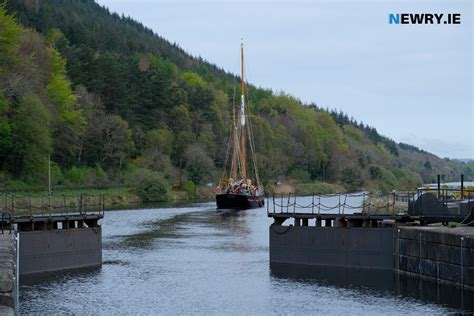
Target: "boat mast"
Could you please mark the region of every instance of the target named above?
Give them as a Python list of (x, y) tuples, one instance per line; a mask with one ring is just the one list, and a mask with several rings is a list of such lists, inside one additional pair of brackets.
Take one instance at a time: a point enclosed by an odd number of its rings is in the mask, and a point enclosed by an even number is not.
[(247, 166), (246, 157), (246, 142), (245, 123), (246, 119), (245, 114), (245, 99), (244, 92), (245, 94), (244, 87), (244, 57), (243, 40), (241, 43), (241, 107), (240, 112), (241, 134), (241, 140), (240, 138), (241, 144), (240, 148), (241, 150), (241, 171), (243, 179), (247, 179), (247, 175), (246, 164)]
[(237, 124), (236, 119), (235, 102), (235, 98), (234, 96), (232, 103), (233, 114), (232, 117), (232, 153), (231, 170), (230, 177), (234, 179), (235, 180), (237, 180), (237, 167), (238, 169), (237, 162), (237, 153), (238, 145)]

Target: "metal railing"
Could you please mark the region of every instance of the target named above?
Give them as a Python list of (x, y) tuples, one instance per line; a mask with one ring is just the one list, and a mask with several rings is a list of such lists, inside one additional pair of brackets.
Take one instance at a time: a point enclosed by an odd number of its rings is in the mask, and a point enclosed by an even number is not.
[(372, 214), (383, 214), (396, 215), (408, 212), (408, 201), (413, 199), (416, 193), (414, 192), (393, 192), (386, 194), (363, 192), (358, 193), (317, 194), (314, 195), (300, 196), (292, 194), (273, 194), (272, 199), (267, 205), (267, 213), (286, 213), (319, 214), (336, 214), (340, 215), (357, 213)]
[[(386, 194), (366, 192), (353, 193), (319, 194), (300, 196), (292, 194), (274, 194), (267, 201), (267, 215), (276, 214), (312, 214), (316, 215), (325, 214), (343, 215), (346, 214), (385, 215), (394, 216), (412, 215), (421, 216), (435, 216), (448, 218), (454, 216), (461, 216), (461, 203), (467, 203), (467, 208), (473, 208), (474, 202), (474, 190), (461, 189), (443, 189), (439, 191), (435, 189), (421, 189), (411, 192), (404, 192), (394, 191)], [(430, 199), (436, 201), (436, 205), (431, 204), (429, 206), (426, 201), (423, 203), (425, 194), (430, 194)], [(445, 208), (442, 213), (437, 212), (433, 209), (438, 205)], [(467, 216), (472, 213), (470, 209), (466, 209), (464, 215)]]
[(8, 212), (2, 212), (1, 221), (1, 234), (4, 234), (5, 225), (7, 225), (9, 230), (9, 234), (13, 233), (12, 232), (12, 217), (10, 213)]
[(103, 215), (105, 210), (105, 199), (104, 194), (94, 195), (83, 194), (73, 195), (16, 195), (13, 194), (9, 195), (0, 195), (0, 211), (4, 213), (9, 213), (12, 218), (21, 217), (43, 216), (62, 215), (70, 215), (74, 214), (81, 215), (89, 215), (96, 214)]

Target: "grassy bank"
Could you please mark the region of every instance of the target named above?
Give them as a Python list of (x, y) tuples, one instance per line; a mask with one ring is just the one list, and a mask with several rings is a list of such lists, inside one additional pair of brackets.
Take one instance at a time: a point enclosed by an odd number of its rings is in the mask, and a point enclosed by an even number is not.
[(299, 183), (293, 181), (293, 182), (277, 184), (278, 185), (267, 185), (264, 190), (270, 195), (274, 193), (279, 194), (290, 194), (288, 193), (299, 195), (324, 194), (330, 194), (344, 192), (347, 190), (341, 185), (318, 181), (307, 183)]

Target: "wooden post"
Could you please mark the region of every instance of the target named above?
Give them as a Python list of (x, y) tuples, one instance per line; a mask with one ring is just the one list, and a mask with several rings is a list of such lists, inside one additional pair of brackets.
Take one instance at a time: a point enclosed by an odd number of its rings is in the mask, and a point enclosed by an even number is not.
[(51, 195), (51, 163), (50, 154), (48, 157), (48, 193), (50, 197)]
[(82, 214), (83, 204), (83, 195), (84, 194), (80, 193), (79, 202), (79, 213)]

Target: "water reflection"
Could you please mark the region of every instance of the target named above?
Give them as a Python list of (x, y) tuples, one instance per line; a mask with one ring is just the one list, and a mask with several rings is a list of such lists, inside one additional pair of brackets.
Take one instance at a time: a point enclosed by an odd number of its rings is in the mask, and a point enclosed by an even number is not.
[(332, 267), (328, 266), (322, 267), (314, 267), (306, 265), (299, 265), (276, 263), (271, 263), (270, 267), (272, 276), (282, 278), (291, 279), (297, 281), (307, 281), (315, 282), (319, 284), (334, 286), (357, 289), (358, 288), (369, 289), (394, 293), (394, 274), (392, 270), (374, 270), (355, 268)]
[(370, 291), (379, 295), (383, 293), (411, 299), (416, 299), (422, 302), (439, 304), (451, 308), (474, 313), (474, 292), (447, 285), (425, 280), (415, 276), (409, 276), (405, 274), (401, 274), (388, 270), (365, 269), (321, 266), (314, 266), (295, 264), (271, 263), (270, 268), (272, 277), (288, 280), (297, 283), (303, 283), (326, 286), (332, 286), (360, 291), (363, 293)]
[[(159, 246), (159, 243), (170, 243), (179, 244), (181, 238), (191, 238), (206, 235), (210, 238), (215, 237), (237, 236), (233, 243), (220, 245), (227, 249), (229, 246), (233, 246), (233, 250), (241, 251), (245, 251), (249, 249), (245, 237), (250, 234), (246, 217), (244, 212), (232, 211), (220, 211), (218, 212), (214, 209), (206, 209), (198, 212), (191, 212), (177, 215), (168, 219), (152, 221), (144, 224), (149, 230), (125, 237), (122, 244), (125, 247), (133, 247), (143, 249)], [(237, 239), (240, 242), (236, 244)]]
[(406, 297), (412, 297), (420, 299), (427, 302), (435, 303), (455, 308), (457, 308), (474, 313), (474, 292), (462, 289), (458, 287), (441, 284), (427, 280), (418, 277), (414, 277), (403, 274), (396, 274), (395, 281), (396, 286), (395, 289), (397, 294)]
[(81, 268), (67, 271), (53, 272), (49, 272), (21, 277), (21, 285), (23, 289), (28, 288), (28, 286), (32, 286), (42, 284), (44, 288), (48, 288), (53, 285), (63, 283), (69, 280), (79, 280), (88, 279), (92, 277), (95, 277), (100, 274), (101, 266), (96, 267), (88, 268)]

